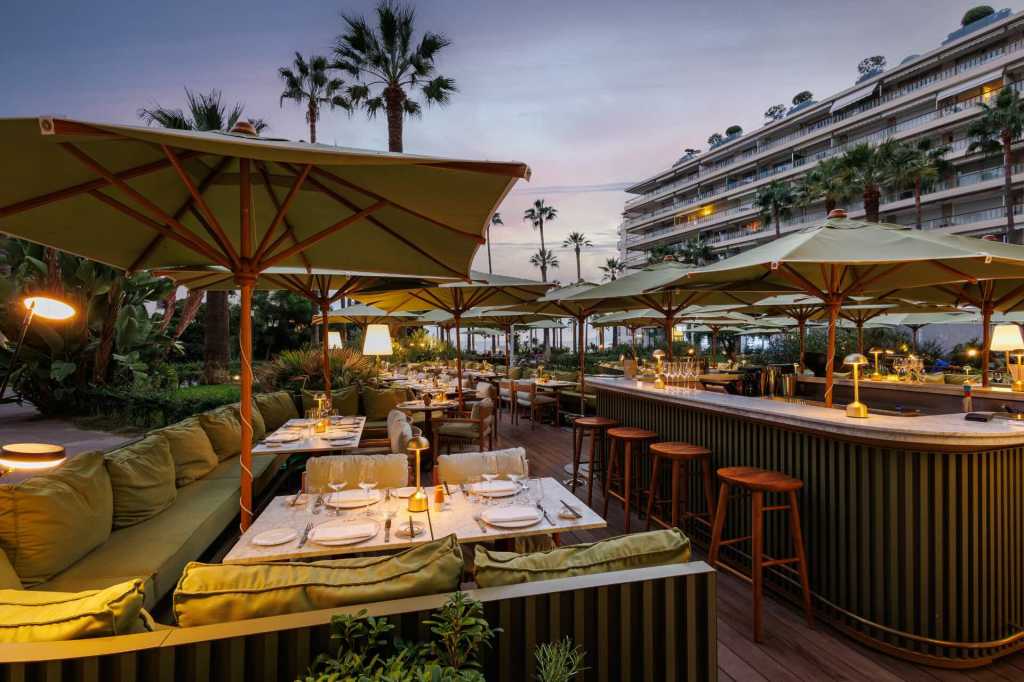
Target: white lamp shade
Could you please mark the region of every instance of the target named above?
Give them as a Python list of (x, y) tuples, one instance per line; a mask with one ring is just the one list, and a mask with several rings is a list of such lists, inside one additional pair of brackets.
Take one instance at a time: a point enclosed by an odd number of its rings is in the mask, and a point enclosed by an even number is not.
[(392, 354), (392, 341), (388, 325), (384, 324), (369, 324), (366, 329), (362, 353), (365, 355), (382, 356), (387, 356)]
[(341, 333), (336, 331), (332, 331), (328, 333), (328, 345), (329, 349), (339, 349), (343, 348), (343, 344), (342, 340)]
[(1001, 324), (994, 327), (990, 346), (990, 350), (997, 351), (1010, 351), (1024, 349), (1024, 338), (1018, 325), (1014, 324)]
[(71, 306), (61, 301), (47, 297), (41, 296), (26, 297), (23, 302), (24, 306), (33, 311), (34, 314), (42, 318), (52, 320), (64, 320), (73, 317), (75, 313), (75, 309)]

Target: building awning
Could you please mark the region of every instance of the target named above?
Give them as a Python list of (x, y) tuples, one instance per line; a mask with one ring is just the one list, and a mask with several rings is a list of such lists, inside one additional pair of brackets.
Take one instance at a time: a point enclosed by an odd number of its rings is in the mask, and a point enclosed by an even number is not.
[(936, 102), (958, 95), (999, 79), (1003, 78), (1003, 70), (999, 69), (977, 77), (970, 79), (959, 84), (943, 90), (938, 93), (936, 97)]
[(857, 103), (873, 95), (880, 84), (876, 82), (863, 87), (835, 100), (831, 105), (829, 112), (831, 114)]

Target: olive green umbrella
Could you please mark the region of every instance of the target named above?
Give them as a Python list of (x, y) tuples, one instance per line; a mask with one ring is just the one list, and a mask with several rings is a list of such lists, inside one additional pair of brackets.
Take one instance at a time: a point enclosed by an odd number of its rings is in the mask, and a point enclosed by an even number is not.
[(514, 308), (480, 308), (469, 311), (462, 319), (471, 320), (474, 326), (491, 326), (501, 329), (505, 336), (506, 356), (506, 376), (510, 376), (512, 361), (512, 352), (513, 348), (512, 339), (514, 327), (527, 325), (545, 320), (549, 316), (518, 310)]
[[(372, 274), (322, 270), (311, 273), (302, 268), (275, 266), (261, 272), (254, 282), (253, 289), (269, 291), (286, 290), (297, 294), (312, 302), (321, 312), (313, 318), (313, 323), (321, 325), (322, 369), (326, 391), (331, 391), (331, 380), (328, 314), (333, 303), (360, 290), (380, 291), (389, 288), (403, 288), (414, 284), (431, 285), (430, 281), (420, 278), (376, 275)], [(220, 266), (210, 266), (206, 268), (195, 267), (156, 269), (151, 271), (154, 275), (172, 278), (180, 285), (188, 288), (219, 291), (232, 291), (239, 288), (232, 273)]]
[[(330, 324), (354, 324), (364, 329), (368, 324), (388, 324), (394, 326), (399, 326), (416, 323), (418, 318), (415, 313), (402, 311), (391, 313), (375, 307), (357, 303), (344, 308), (328, 311), (326, 320)], [(322, 322), (323, 314), (318, 314), (313, 317), (313, 323), (318, 324)]]
[(521, 163), (489, 163), (367, 151), (259, 138), (251, 124), (237, 124), (231, 133), (186, 131), (83, 122), (56, 118), (0, 119), (0, 231), (130, 271), (163, 267), (219, 265), (231, 271), (241, 291), (241, 526), (247, 529), (252, 517), (252, 448), (251, 295), (258, 274), (274, 266), (426, 276), (465, 277), (494, 210), (519, 178), (529, 177), (529, 169)]
[(777, 239), (716, 263), (686, 273), (667, 288), (722, 287), (734, 286), (738, 281), (790, 288), (823, 299), (829, 320), (829, 335), (826, 368), (825, 404), (831, 406), (832, 400), (835, 330), (841, 307), (852, 296), (885, 292), (895, 289), (995, 278), (1019, 278), (1024, 270), (1024, 247), (965, 237), (932, 233), (889, 224), (863, 222), (846, 218), (845, 211), (834, 211), (823, 223)]
[(437, 310), (449, 314), (454, 321), (456, 341), (456, 363), (459, 401), (462, 402), (462, 367), (460, 334), (462, 317), (472, 309), (483, 306), (516, 306), (534, 301), (554, 285), (537, 281), (473, 271), (468, 281), (443, 283), (435, 286), (410, 288), (402, 290), (377, 293), (363, 292), (352, 296), (363, 303), (381, 308), (389, 312), (402, 311), (420, 311)]

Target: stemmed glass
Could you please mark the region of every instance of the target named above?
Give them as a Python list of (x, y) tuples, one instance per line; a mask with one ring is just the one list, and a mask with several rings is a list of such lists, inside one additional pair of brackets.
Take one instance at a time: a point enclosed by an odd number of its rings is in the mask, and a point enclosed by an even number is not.
[[(347, 485), (347, 481), (334, 481), (332, 476), (332, 480), (328, 483), (328, 487), (332, 492), (332, 494), (340, 492), (345, 489)], [(328, 505), (331, 510), (331, 514), (335, 516), (339, 516), (342, 514), (340, 507), (336, 505)]]
[[(482, 474), (482, 478), (489, 484), (497, 478), (498, 478), (497, 457), (496, 455), (492, 455), (488, 456), (485, 456), (485, 470)], [(484, 495), (485, 499), (489, 497), (489, 495)], [(492, 492), (489, 488), (488, 493)]]
[[(363, 463), (360, 469), (360, 476), (358, 485), (363, 491), (365, 497), (370, 498), (370, 491), (377, 487), (376, 476), (376, 467), (369, 461)], [(373, 515), (372, 506), (368, 504), (365, 508), (365, 516), (369, 517)]]
[(507, 474), (508, 478), (516, 485), (516, 493), (515, 497), (518, 498), (522, 493), (524, 488), (522, 482), (523, 480), (528, 478), (527, 473), (527, 462), (525, 458), (521, 458), (521, 462), (522, 472), (511, 471)]

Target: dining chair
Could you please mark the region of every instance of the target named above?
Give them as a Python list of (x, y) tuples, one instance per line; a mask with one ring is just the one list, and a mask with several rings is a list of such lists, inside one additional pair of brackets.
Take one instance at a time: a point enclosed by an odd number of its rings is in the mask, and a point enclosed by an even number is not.
[(514, 424), (518, 423), (517, 395), (516, 384), (516, 380), (499, 380), (498, 384), (499, 388), (499, 398), (498, 402), (499, 408), (499, 419), (500, 417), (501, 408), (507, 406), (510, 424)]
[(311, 457), (306, 464), (306, 489), (311, 492), (328, 492), (328, 483), (344, 481), (348, 483), (348, 487), (355, 487), (366, 463), (372, 466), (378, 488), (395, 488), (407, 486), (409, 479), (408, 458), (405, 454), (357, 455), (346, 454)]
[(543, 410), (551, 410), (553, 420), (557, 407), (557, 398), (538, 392), (536, 381), (530, 380), (523, 382), (518, 382), (517, 393), (517, 406), (527, 408), (531, 424), (531, 431), (535, 428), (538, 418), (543, 418)]
[(434, 454), (440, 453), (442, 444), (447, 444), (450, 452), (451, 442), (476, 444), (481, 452), (493, 448), (493, 440), (494, 404), (489, 397), (474, 403), (471, 410), (467, 412), (456, 412), (454, 416), (447, 416), (434, 420)]
[[(475, 397), (471, 400), (465, 401), (465, 405), (470, 409), (479, 402), (485, 399), (490, 399), (494, 407), (494, 418), (492, 424), (494, 441), (497, 442), (499, 438), (498, 422), (500, 419), (500, 408), (501, 402), (497, 385), (491, 382), (479, 381), (475, 387)], [(494, 442), (490, 446), (494, 448)]]
[[(511, 474), (526, 475), (526, 452), (523, 447), (484, 452), (453, 453), (438, 456), (435, 471), (435, 481), (456, 485), (475, 481), (485, 473), (496, 473), (500, 476)], [(497, 472), (492, 471), (496, 464)]]

